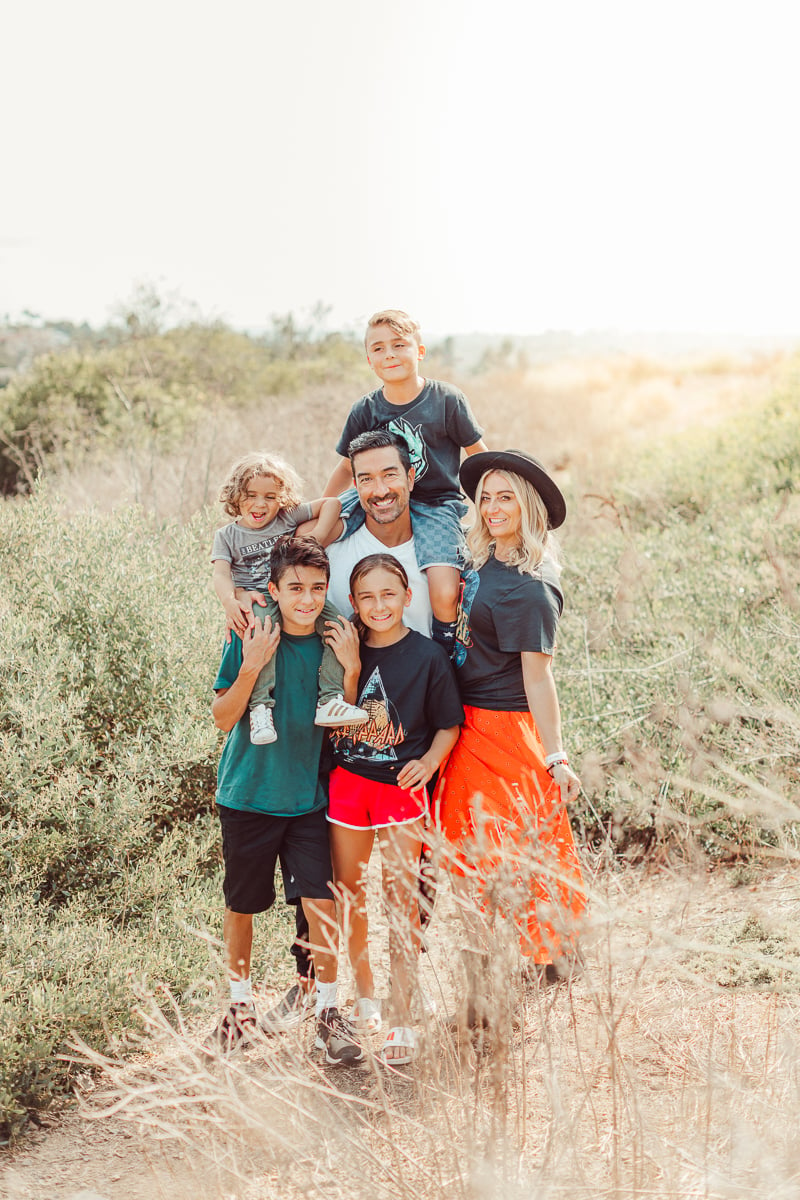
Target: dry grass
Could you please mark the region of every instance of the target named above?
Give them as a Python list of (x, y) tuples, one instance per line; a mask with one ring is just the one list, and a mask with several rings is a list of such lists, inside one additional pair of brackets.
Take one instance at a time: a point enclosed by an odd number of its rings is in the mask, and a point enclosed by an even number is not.
[[(308, 1051), (311, 1030), (270, 1039), (226, 1061), (203, 1053), (199, 1043), (204, 1024), (186, 1025), (176, 1005), (170, 1024), (153, 1004), (144, 1003), (145, 1039), (136, 1059), (105, 1059), (84, 1048), (84, 1063), (100, 1070), (99, 1086), (48, 1141), (51, 1167), (64, 1147), (78, 1148), (82, 1165), (61, 1164), (58, 1178), (42, 1179), (42, 1157), (33, 1146), (17, 1156), (4, 1181), (4, 1195), (20, 1200), (72, 1196), (78, 1183), (127, 1200), (204, 1196), (203, 1200), (290, 1200), (305, 1196), (448, 1197), (795, 1197), (800, 1137), (795, 1124), (800, 1058), (798, 896), (792, 871), (784, 870), (751, 885), (721, 874), (602, 872), (593, 880), (591, 918), (583, 939), (584, 971), (569, 982), (547, 988), (523, 983), (511, 973), (495, 1016), (497, 1032), (491, 1048), (477, 1055), (441, 1017), (427, 1023), (424, 1053), (417, 1068), (387, 1072), (371, 1057), (362, 1069), (321, 1068)], [(441, 988), (444, 1016), (455, 1004), (453, 899), (442, 896), (425, 972), (429, 986)], [(376, 911), (375, 945), (384, 942), (385, 922)]]

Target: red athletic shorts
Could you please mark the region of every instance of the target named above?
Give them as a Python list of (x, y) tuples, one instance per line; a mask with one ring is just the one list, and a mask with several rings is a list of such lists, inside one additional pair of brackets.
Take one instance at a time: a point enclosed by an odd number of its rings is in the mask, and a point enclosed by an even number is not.
[(425, 788), (412, 792), (397, 785), (374, 781), (352, 773), (341, 767), (336, 767), (330, 777), (328, 820), (333, 823), (356, 829), (375, 829), (413, 821), (425, 816), (428, 811), (428, 798)]

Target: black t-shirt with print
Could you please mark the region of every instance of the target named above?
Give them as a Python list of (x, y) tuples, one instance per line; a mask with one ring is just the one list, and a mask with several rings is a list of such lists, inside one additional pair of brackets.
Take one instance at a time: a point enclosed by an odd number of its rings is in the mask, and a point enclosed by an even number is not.
[(462, 701), (468, 705), (496, 711), (524, 712), (529, 708), (524, 686), (520, 654), (524, 652), (554, 653), (557, 627), (564, 603), (555, 563), (545, 558), (534, 575), (520, 573), (516, 567), (499, 562), (493, 556), (479, 570), (465, 572), (459, 611), (455, 660)]
[(458, 475), (462, 447), (472, 445), (481, 438), (483, 431), (476, 422), (467, 399), (461, 391), (448, 383), (427, 379), (419, 395), (408, 404), (396, 405), (387, 401), (381, 388), (363, 397), (352, 406), (337, 446), (337, 452), (346, 457), (350, 442), (361, 433), (381, 429), (387, 429), (403, 437), (409, 445), (412, 466), (415, 471), (413, 498), (422, 503), (435, 504), (445, 499), (460, 499), (461, 491)]
[(437, 730), (462, 724), (464, 715), (453, 670), (443, 647), (411, 629), (399, 642), (385, 647), (372, 647), (361, 643), (361, 669), (357, 703), (371, 715), (369, 721), (362, 725), (331, 729), (331, 739), (337, 764), (358, 775), (380, 782), (393, 783), (405, 763), (418, 758), (427, 751)]

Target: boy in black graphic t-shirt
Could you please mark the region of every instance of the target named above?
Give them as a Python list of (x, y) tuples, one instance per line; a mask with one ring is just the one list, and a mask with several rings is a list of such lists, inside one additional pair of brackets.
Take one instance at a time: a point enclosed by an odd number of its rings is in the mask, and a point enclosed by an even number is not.
[[(325, 496), (336, 495), (352, 485), (352, 469), (347, 454), (350, 443), (360, 434), (382, 428), (402, 436), (410, 448), (414, 485), (411, 508), (418, 565), (426, 572), (433, 616), (432, 637), (453, 652), (461, 569), (465, 561), (461, 520), (466, 512), (458, 476), (462, 447), (468, 456), (487, 449), (465, 395), (452, 385), (420, 377), (417, 369), (425, 354), (418, 324), (409, 315), (399, 310), (384, 310), (370, 318), (365, 339), (367, 359), (383, 386), (362, 398), (352, 408), (336, 448), (343, 459), (327, 483)], [(353, 490), (342, 497), (342, 515), (351, 534), (364, 518)]]

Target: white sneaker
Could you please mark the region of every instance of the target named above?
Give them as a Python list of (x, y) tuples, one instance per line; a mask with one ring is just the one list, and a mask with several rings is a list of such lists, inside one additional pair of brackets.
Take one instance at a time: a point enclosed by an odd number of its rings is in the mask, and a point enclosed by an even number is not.
[(263, 745), (274, 743), (277, 739), (277, 734), (274, 727), (271, 709), (262, 703), (250, 710), (250, 740), (253, 745)]
[(332, 727), (352, 725), (360, 725), (368, 721), (369, 715), (365, 710), (344, 701), (341, 695), (332, 698), (323, 704), (318, 705), (315, 717), (315, 726)]

